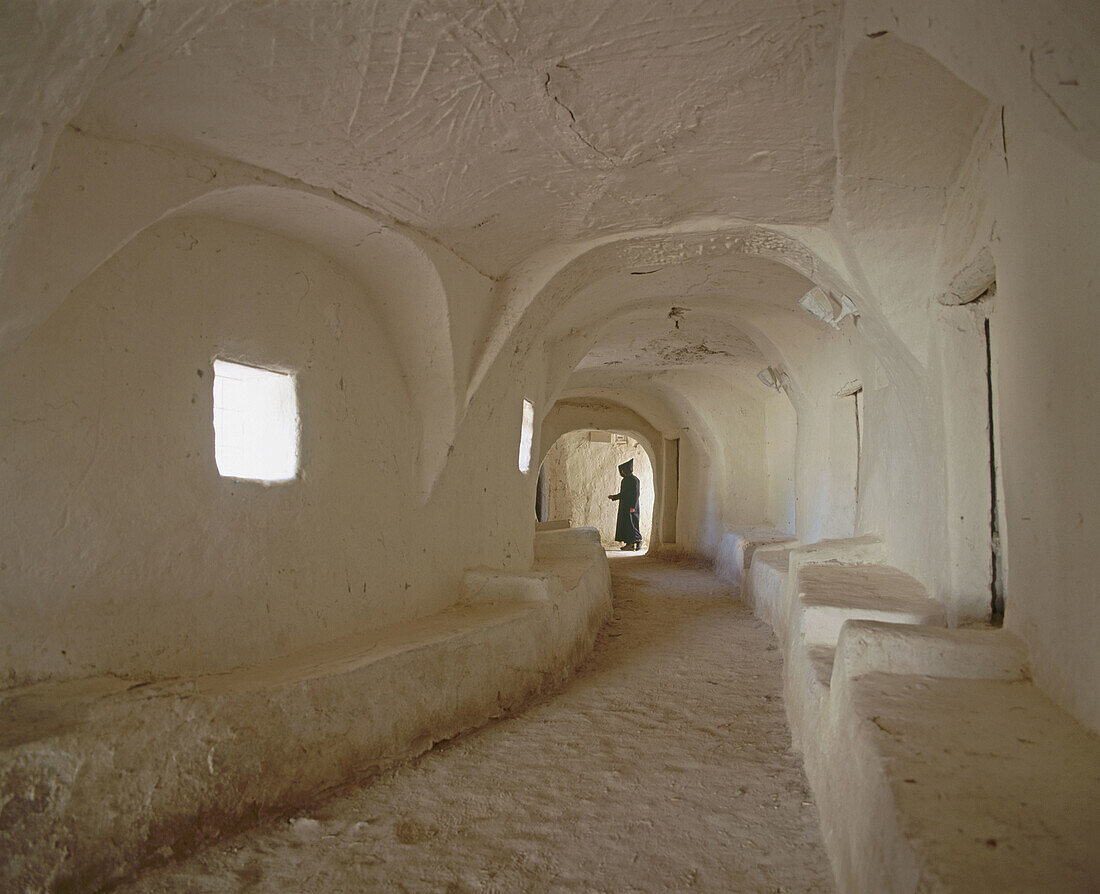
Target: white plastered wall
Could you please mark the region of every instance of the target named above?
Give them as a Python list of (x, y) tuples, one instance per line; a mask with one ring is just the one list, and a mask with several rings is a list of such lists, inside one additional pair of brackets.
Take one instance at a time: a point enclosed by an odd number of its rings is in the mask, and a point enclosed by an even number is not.
[(707, 464), (693, 478), (701, 487), (694, 492), (689, 487), (686, 505), (682, 494), (680, 516), (686, 519), (687, 530), (693, 532), (687, 540), (698, 554), (713, 558), (726, 531), (731, 525), (760, 523), (766, 519), (768, 479), (765, 445), (764, 407), (762, 401), (748, 395), (721, 378), (710, 374), (681, 370), (659, 374), (659, 379), (679, 395), (679, 399), (688, 410), (687, 427), (689, 431), (700, 430), (707, 452)]
[(1100, 728), (1100, 651), (1097, 647), (1100, 611), (1096, 590), (1100, 574), (1100, 554), (1095, 547), (1100, 533), (1100, 477), (1095, 470), (1096, 445), (1100, 439), (1100, 360), (1094, 343), (1100, 328), (1100, 265), (1094, 240), (1082, 237), (1100, 233), (1100, 165), (1071, 152), (1066, 145), (1010, 113), (1005, 117), (1009, 140), (1009, 171), (999, 224), (996, 309), (992, 329), (1005, 497), (1007, 576), (1005, 625), (1026, 637), (1037, 682), (1095, 728)]
[[(405, 608), (386, 597), (406, 584), (420, 594), (427, 583), (421, 567), (386, 564), (385, 527), (396, 537), (409, 537), (402, 499), (414, 477), (418, 424), (389, 395), (404, 390), (392, 351), (353, 281), (317, 253), (278, 237), (211, 218), (174, 219), (147, 231), (76, 289), (67, 303), (0, 366), (10, 414), (3, 422), (3, 501), (19, 510), (4, 515), (4, 664), (15, 679), (56, 674), (178, 672), (220, 669), (335, 636), (370, 619), (394, 618)], [(294, 482), (270, 487), (218, 477), (213, 452), (211, 359), (217, 356), (296, 372), (301, 422), (301, 476)]]
[[(942, 219), (933, 237), (892, 243), (881, 231), (895, 228), (902, 209), (916, 210), (904, 196), (923, 185), (885, 176), (883, 188), (895, 189), (896, 215), (870, 214), (866, 241), (858, 235), (834, 259), (853, 281), (871, 292), (910, 353), (887, 350), (881, 319), (865, 319), (876, 356), (865, 365), (868, 470), (858, 527), (885, 535), (892, 561), (922, 578), (955, 620), (978, 617), (988, 603), (989, 452), (980, 325), (990, 317), (1002, 495), (1001, 524), (1007, 576), (1005, 625), (1026, 637), (1037, 682), (1090, 726), (1100, 727), (1100, 658), (1094, 646), (1100, 607), (1095, 597), (1098, 478), (1091, 474), (1091, 448), (1100, 430), (1095, 393), (1100, 369), (1092, 343), (1096, 331), (1098, 200), (1095, 11), (1070, 2), (1043, 16), (1037, 7), (1021, 7), (1008, 14), (997, 3), (929, 3), (920, 11), (902, 4), (869, 0), (847, 8), (848, 48), (840, 54), (842, 68), (866, 36), (889, 32), (934, 56), (922, 69), (944, 68), (934, 79), (913, 73), (909, 80), (934, 103), (935, 128), (919, 128), (928, 136), (909, 141), (905, 151), (926, 161), (945, 148), (944, 110), (953, 106), (975, 119), (970, 127), (958, 129), (952, 163), (941, 164), (942, 202), (925, 213)], [(995, 260), (996, 295), (971, 308), (936, 308), (936, 298), (984, 246)], [(842, 219), (855, 209), (842, 188), (839, 208)], [(982, 34), (980, 42), (959, 42), (963, 32)], [(913, 305), (924, 318), (904, 323)], [(891, 121), (900, 136), (908, 124)]]
[[(5, 462), (0, 480), (4, 503), (16, 509), (3, 517), (0, 592), (4, 612), (3, 659), (8, 683), (106, 673), (145, 677), (221, 670), (442, 609), (455, 601), (462, 570), (473, 565), (521, 567), (530, 561), (532, 530), (523, 500), (530, 481), (516, 469), (520, 398), (532, 373), (523, 367), (467, 411), (472, 419), (427, 503), (419, 495), (421, 434), (389, 333), (375, 312), (375, 300), (350, 273), (306, 245), (253, 228), (209, 217), (171, 218), (143, 232), (78, 287), (50, 320), (0, 362), (0, 381), (8, 402), (0, 433)], [(217, 356), (293, 371), (297, 376), (301, 424), (301, 474), (294, 482), (270, 486), (218, 477), (213, 455), (211, 359)], [(459, 523), (468, 512), (479, 524)]]

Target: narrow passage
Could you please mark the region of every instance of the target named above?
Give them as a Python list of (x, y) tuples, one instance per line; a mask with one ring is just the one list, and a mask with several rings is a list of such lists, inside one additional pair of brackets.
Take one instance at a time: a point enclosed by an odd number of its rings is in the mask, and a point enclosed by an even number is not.
[(564, 690), (507, 719), (442, 746), (309, 813), (246, 833), (122, 888), (129, 892), (343, 892), (347, 891), (440, 892), (636, 891), (819, 892), (832, 890), (831, 875), (799, 757), (792, 753), (781, 697), (780, 657), (770, 630), (733, 598), (733, 591), (705, 569), (646, 558), (613, 559), (614, 618), (601, 632), (594, 653)]

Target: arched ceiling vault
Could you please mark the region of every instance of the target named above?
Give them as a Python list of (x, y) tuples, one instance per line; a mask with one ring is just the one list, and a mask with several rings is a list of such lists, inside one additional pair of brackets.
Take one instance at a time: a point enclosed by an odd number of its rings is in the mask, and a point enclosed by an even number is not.
[(573, 387), (579, 379), (591, 385), (610, 375), (620, 382), (627, 376), (651, 377), (675, 371), (695, 370), (753, 400), (768, 396), (755, 376), (766, 366), (782, 366), (794, 380), (799, 377), (804, 356), (830, 342), (838, 349), (846, 348), (847, 340), (810, 316), (796, 303), (814, 284), (798, 272), (772, 259), (751, 255), (733, 254), (676, 261), (665, 265), (615, 271), (592, 281), (565, 300), (546, 326), (548, 399), (561, 387)]
[[(111, 16), (85, 20), (74, 39), (99, 53), (96, 65), (75, 70), (50, 57), (33, 57), (44, 85), (23, 130), (31, 156), (44, 161), (62, 123), (111, 143), (220, 159), (265, 182), (281, 179), (365, 210), (465, 259), (497, 287), (494, 306), (461, 333), (463, 343), (481, 344), (476, 358), (450, 357), (455, 382), (434, 385), (441, 406), (450, 386), (459, 415), (497, 359), (545, 347), (553, 365), (662, 371), (696, 363), (744, 382), (758, 361), (798, 357), (800, 346), (830, 337), (792, 305), (812, 282), (848, 293), (859, 305), (878, 354), (892, 357), (892, 375), (916, 374), (919, 363), (877, 308), (885, 287), (865, 274), (852, 251), (845, 257), (830, 223), (838, 215), (838, 174), (852, 176), (864, 133), (876, 164), (882, 143), (865, 110), (880, 109), (888, 132), (896, 108), (888, 90), (877, 105), (864, 94), (878, 83), (877, 57), (898, 69), (896, 39), (853, 27), (889, 6), (869, 0), (848, 7), (837, 0), (704, 0), (687, 8), (661, 1), (569, 0), (553, 3), (452, 4), (449, 0), (382, 0), (369, 4), (260, 4), (222, 0), (191, 4), (116, 2)], [(750, 271), (723, 270), (720, 258), (740, 255), (777, 261), (791, 269), (792, 289), (762, 289)], [(633, 295), (634, 317), (605, 311), (593, 287)], [(33, 24), (42, 46), (74, 32), (69, 21), (44, 17)], [(596, 339), (578, 356), (569, 331), (553, 330), (559, 316)], [(934, 82), (949, 99), (958, 93), (951, 77), (907, 78), (919, 92)], [(21, 179), (12, 206), (21, 215), (42, 174)], [(689, 307), (678, 331), (661, 330), (662, 308)], [(938, 188), (950, 182), (957, 164), (933, 158)], [(598, 311), (588, 322), (569, 306), (583, 292)], [(965, 149), (973, 127), (969, 113), (959, 116), (957, 148)], [(0, 234), (0, 259), (14, 245), (21, 228), (13, 225)], [(870, 49), (858, 47), (864, 33), (877, 35)], [(645, 289), (617, 281), (652, 280)], [(43, 315), (29, 312), (20, 332)]]
[(619, 238), (602, 238), (574, 247), (567, 255), (553, 248), (533, 257), (502, 282), (494, 322), (473, 371), (467, 394), (468, 400), (497, 358), (526, 353), (541, 342), (547, 345), (551, 396), (561, 384), (558, 377), (564, 366), (574, 367), (582, 358), (568, 342), (593, 335), (623, 306), (644, 301), (666, 305), (666, 314), (690, 298), (695, 306), (737, 313), (736, 326), (747, 332), (770, 320), (797, 319), (787, 334), (792, 344), (814, 338), (823, 328), (797, 308), (797, 299), (816, 284), (853, 295), (837, 272), (802, 242), (778, 229), (725, 221), (699, 220), (670, 230), (638, 232)]
[(700, 450), (700, 456), (723, 457), (723, 443), (713, 427), (714, 421), (707, 412), (699, 410), (698, 394), (721, 389), (722, 380), (699, 370), (682, 370), (655, 376), (641, 376), (629, 373), (605, 373), (594, 375), (582, 372), (571, 379), (570, 387), (561, 393), (560, 401), (597, 400), (624, 406), (651, 422), (666, 438), (683, 438), (693, 443)]
[(630, 435), (640, 441), (650, 456), (655, 472), (659, 472), (658, 450), (662, 433), (644, 415), (621, 403), (594, 395), (580, 395), (558, 401), (546, 413), (540, 431), (537, 459), (540, 466), (554, 444), (564, 435), (574, 431), (599, 430), (613, 431)]
[(737, 216), (760, 221), (821, 222), (830, 216), (833, 181), (832, 101), (840, 5), (832, 0), (706, 0), (688, 5), (659, 1), (565, 0), (552, 3), (453, 4), (447, 0), (379, 0), (370, 4), (221, 2), (149, 5), (101, 74), (75, 123), (89, 133), (162, 145), (183, 144), (300, 179), (423, 229), (486, 274), (497, 278), (542, 246), (643, 226), (667, 225), (691, 215)]
[(610, 408), (633, 414), (656, 432), (666, 437), (673, 437), (677, 435), (682, 421), (679, 407), (667, 401), (654, 392), (646, 392), (635, 390), (628, 392), (617, 392), (614, 388), (596, 386), (565, 390), (553, 407), (570, 406), (590, 406), (597, 409)]
[(625, 316), (621, 321), (607, 326), (578, 365), (577, 370), (620, 369), (626, 371), (651, 372), (689, 367), (706, 367), (746, 376), (754, 375), (766, 361), (755, 342), (723, 314), (673, 304), (668, 308), (663, 304), (653, 310), (640, 310)]

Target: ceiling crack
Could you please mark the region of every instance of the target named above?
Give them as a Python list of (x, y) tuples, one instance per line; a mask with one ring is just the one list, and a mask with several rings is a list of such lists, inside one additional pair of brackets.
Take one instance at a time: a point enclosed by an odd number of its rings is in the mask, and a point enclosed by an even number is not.
[(615, 164), (615, 159), (607, 153), (597, 147), (581, 133), (576, 124), (576, 116), (570, 108), (560, 101), (557, 95), (553, 94), (550, 89), (551, 81), (551, 76), (548, 71), (545, 75), (544, 87), (547, 95), (554, 103), (563, 109), (569, 116), (570, 121), (569, 128), (585, 145), (602, 157), (613, 164)]

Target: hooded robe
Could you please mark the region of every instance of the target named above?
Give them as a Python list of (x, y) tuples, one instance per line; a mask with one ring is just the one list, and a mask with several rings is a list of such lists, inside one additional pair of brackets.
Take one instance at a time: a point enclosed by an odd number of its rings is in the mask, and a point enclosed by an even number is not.
[(618, 503), (615, 539), (625, 543), (636, 543), (642, 540), (640, 532), (639, 501), (640, 481), (633, 473), (633, 458), (617, 466), (622, 479), (619, 493), (612, 496)]

